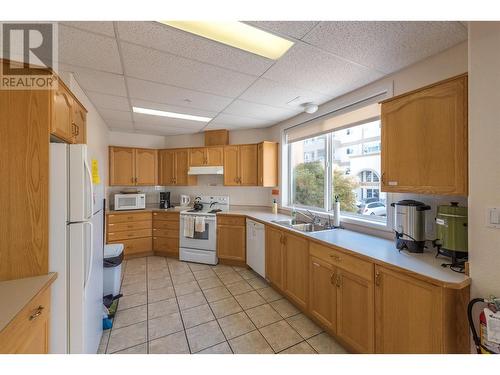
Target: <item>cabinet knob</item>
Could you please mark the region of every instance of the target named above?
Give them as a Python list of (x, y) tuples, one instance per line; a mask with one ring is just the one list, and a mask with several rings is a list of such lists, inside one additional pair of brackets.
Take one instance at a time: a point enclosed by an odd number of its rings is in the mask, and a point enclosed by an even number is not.
[(339, 262), (343, 259), (342, 258), (338, 256), (331, 254), (330, 255), (330, 256), (334, 261)]
[(42, 314), (44, 307), (40, 305), (35, 311), (29, 318), (30, 321), (34, 320), (40, 316)]
[(381, 282), (381, 276), (379, 272), (377, 271), (376, 270), (375, 277), (375, 284), (376, 286), (380, 286)]
[(334, 280), (336, 275), (334, 271), (331, 275), (330, 281), (331, 285), (334, 285)]
[(336, 278), (336, 285), (339, 289), (342, 285), (342, 283), (341, 278), (342, 277), (338, 276)]

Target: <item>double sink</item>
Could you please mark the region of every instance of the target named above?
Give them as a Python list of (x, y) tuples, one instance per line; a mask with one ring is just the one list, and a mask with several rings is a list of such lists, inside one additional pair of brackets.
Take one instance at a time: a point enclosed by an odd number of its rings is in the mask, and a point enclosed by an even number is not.
[(315, 232), (333, 229), (323, 224), (312, 223), (293, 219), (287, 220), (279, 220), (273, 221), (273, 223), (289, 228), (297, 230), (303, 232)]

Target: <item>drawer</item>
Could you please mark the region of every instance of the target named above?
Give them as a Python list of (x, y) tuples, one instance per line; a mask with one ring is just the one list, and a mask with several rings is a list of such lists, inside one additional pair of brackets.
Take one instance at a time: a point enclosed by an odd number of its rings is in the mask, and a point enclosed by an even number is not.
[(146, 238), (141, 238), (125, 240), (109, 242), (107, 243), (122, 243), (124, 246), (124, 254), (125, 256), (143, 253), (150, 252), (152, 251), (152, 240), (150, 236)]
[(144, 221), (151, 220), (151, 212), (140, 212), (136, 213), (123, 213), (115, 214), (117, 213), (108, 214), (107, 217), (108, 223), (116, 223), (131, 222)]
[(179, 212), (153, 212), (153, 216), (154, 220), (171, 221), (179, 221)]
[(150, 220), (148, 221), (132, 222), (112, 223), (108, 223), (107, 229), (108, 227), (108, 232), (114, 232), (131, 230), (148, 229), (152, 228), (152, 221)]
[(136, 230), (121, 231), (115, 232), (108, 232), (107, 236), (108, 240), (109, 241), (113, 241), (131, 239), (136, 238), (147, 237), (151, 237), (152, 235), (152, 229), (140, 229)]
[(246, 226), (246, 218), (244, 217), (239, 216), (223, 215), (218, 215), (217, 218), (217, 224), (220, 225)]
[(8, 325), (4, 328), (0, 334), (0, 353), (23, 354), (43, 354), (48, 353), (49, 344), (49, 327), (50, 305), (50, 288), (41, 294), (28, 303)]
[(179, 239), (168, 238), (162, 237), (155, 237), (157, 236), (153, 237), (153, 248), (155, 252), (170, 252), (170, 253), (179, 251)]
[(311, 242), (310, 245), (310, 255), (316, 257), (356, 275), (368, 280), (373, 280), (374, 270), (374, 265), (369, 262), (347, 254), (343, 252), (330, 247), (324, 246)]
[(153, 234), (151, 235), (158, 237), (165, 237), (169, 238), (178, 239), (179, 237), (179, 230), (177, 229), (153, 229)]
[(169, 221), (155, 221), (157, 220), (153, 221), (153, 228), (156, 229), (166, 229), (179, 231), (179, 222)]

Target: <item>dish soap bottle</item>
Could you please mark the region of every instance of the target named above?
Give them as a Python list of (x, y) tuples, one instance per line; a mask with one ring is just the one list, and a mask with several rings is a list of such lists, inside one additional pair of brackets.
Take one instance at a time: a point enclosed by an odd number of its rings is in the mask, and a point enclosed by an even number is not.
[(276, 215), (278, 212), (278, 205), (275, 198), (274, 200), (273, 198), (272, 213)]

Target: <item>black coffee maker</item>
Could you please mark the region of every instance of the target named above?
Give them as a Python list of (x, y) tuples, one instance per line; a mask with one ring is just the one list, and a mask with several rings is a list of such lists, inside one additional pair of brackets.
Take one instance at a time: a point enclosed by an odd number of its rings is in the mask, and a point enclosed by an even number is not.
[(160, 192), (160, 209), (166, 209), (170, 207), (170, 192)]

